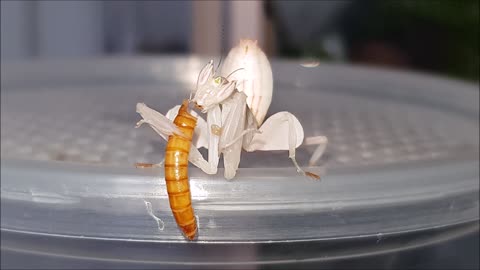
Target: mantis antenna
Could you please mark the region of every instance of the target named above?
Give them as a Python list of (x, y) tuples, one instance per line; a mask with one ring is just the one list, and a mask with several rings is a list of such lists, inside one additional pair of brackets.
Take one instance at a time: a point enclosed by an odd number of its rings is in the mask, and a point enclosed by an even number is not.
[[(223, 59), (224, 49), (223, 43), (224, 35), (224, 26), (222, 23), (221, 32), (221, 39), (222, 43), (221, 46), (221, 50), (220, 59), (218, 64), (216, 68), (214, 73), (217, 74), (218, 70), (219, 69)], [(197, 77), (197, 80), (195, 89), (192, 89), (189, 96), (189, 100), (192, 100), (193, 92), (197, 90), (198, 88), (199, 77)]]
[(224, 26), (222, 22), (221, 31), (221, 45), (220, 43), (221, 50), (220, 59), (216, 69), (215, 70), (216, 75), (217, 73), (219, 68), (222, 62), (224, 53), (225, 53), (223, 44), (224, 38)]
[(197, 80), (195, 88), (191, 90), (189, 97), (190, 102), (192, 99), (192, 98), (194, 91), (196, 91), (198, 89), (198, 85), (200, 73), (198, 77), (197, 75)]
[(244, 68), (239, 68), (235, 70), (230, 73), (226, 78), (227, 79), (236, 72), (242, 70), (246, 69)]
[(215, 68), (215, 73), (216, 75), (221, 64), (223, 59), (223, 55), (221, 54), (219, 62), (216, 69)]

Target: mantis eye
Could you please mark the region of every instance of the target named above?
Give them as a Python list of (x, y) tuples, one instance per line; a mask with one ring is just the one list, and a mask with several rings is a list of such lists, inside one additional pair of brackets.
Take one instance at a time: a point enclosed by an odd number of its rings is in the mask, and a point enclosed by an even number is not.
[(229, 82), (225, 77), (219, 76), (214, 79), (214, 83), (218, 86), (223, 85), (227, 85)]
[(214, 80), (214, 83), (218, 85), (220, 85), (222, 82), (222, 77), (218, 76), (220, 77), (216, 77)]

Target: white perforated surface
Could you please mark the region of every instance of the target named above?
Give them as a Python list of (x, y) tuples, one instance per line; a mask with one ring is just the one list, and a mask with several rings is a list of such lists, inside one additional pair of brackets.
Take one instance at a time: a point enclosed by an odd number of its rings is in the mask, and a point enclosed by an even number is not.
[[(1, 145), (2, 158), (11, 158), (76, 162), (120, 166), (131, 166), (136, 162), (157, 162), (162, 160), (165, 142), (146, 126), (135, 130), (135, 123), (140, 119), (135, 110), (135, 103), (143, 102), (163, 113), (180, 102), (188, 89), (185, 85), (173, 80), (140, 80), (133, 75), (129, 78), (122, 76), (116, 77), (111, 75), (97, 83), (86, 80), (64, 80), (56, 85), (56, 80), (50, 80), (46, 83), (34, 83), (18, 86), (12, 83), (2, 88)], [(306, 136), (327, 135), (330, 143), (320, 164), (338, 168), (402, 163), (475, 156), (478, 152), (478, 129), (474, 119), (427, 104), (412, 104), (388, 98), (364, 97), (361, 93), (353, 95), (347, 92), (335, 90), (335, 80), (326, 79), (326, 83), (315, 86), (300, 86), (287, 82), (277, 82), (273, 100), (269, 115), (284, 110), (294, 113), (303, 124)], [(244, 153), (240, 167), (292, 167), (286, 151)], [(297, 158), (305, 166), (315, 146), (303, 146), (298, 149)], [(129, 81), (126, 85), (121, 81)]]

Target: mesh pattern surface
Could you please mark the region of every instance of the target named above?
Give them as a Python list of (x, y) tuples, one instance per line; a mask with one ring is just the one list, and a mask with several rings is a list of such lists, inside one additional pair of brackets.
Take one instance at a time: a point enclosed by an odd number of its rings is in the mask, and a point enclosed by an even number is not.
[[(99, 164), (115, 166), (131, 166), (136, 162), (159, 162), (163, 157), (165, 142), (150, 129), (145, 126), (135, 130), (134, 125), (140, 118), (135, 111), (135, 103), (143, 102), (163, 113), (182, 101), (181, 85), (160, 85), (144, 84), (123, 86), (114, 84), (100, 85), (79, 85), (29, 89), (15, 89), (2, 91), (1, 139), (1, 153), (3, 158), (10, 157), (23, 159), (50, 160)], [(280, 85), (276, 91), (268, 115), (281, 111), (289, 111), (296, 115), (304, 126), (305, 137), (325, 135), (330, 139), (326, 153), (319, 163), (335, 167), (379, 165), (441, 159), (475, 154), (477, 142), (475, 138), (475, 127), (469, 119), (434, 108), (397, 102), (393, 100), (382, 100), (320, 91), (316, 89), (295, 89), (288, 85)], [(291, 166), (287, 151), (244, 153), (240, 167), (276, 167)], [(297, 151), (297, 159), (305, 165), (316, 146), (301, 146)]]

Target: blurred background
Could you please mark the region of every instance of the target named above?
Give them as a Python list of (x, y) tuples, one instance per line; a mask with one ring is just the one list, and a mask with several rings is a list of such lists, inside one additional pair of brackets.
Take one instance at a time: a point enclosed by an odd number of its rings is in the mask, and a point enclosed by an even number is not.
[(64, 58), (110, 56), (166, 54), (196, 54), (223, 55), (242, 37), (258, 39), (269, 56), (288, 58), (303, 58), (311, 60), (349, 62), (423, 71), (476, 81), (479, 77), (478, 36), (479, 1), (268, 1), (9, 1), (1, 1), (1, 51), (2, 61), (37, 58)]

